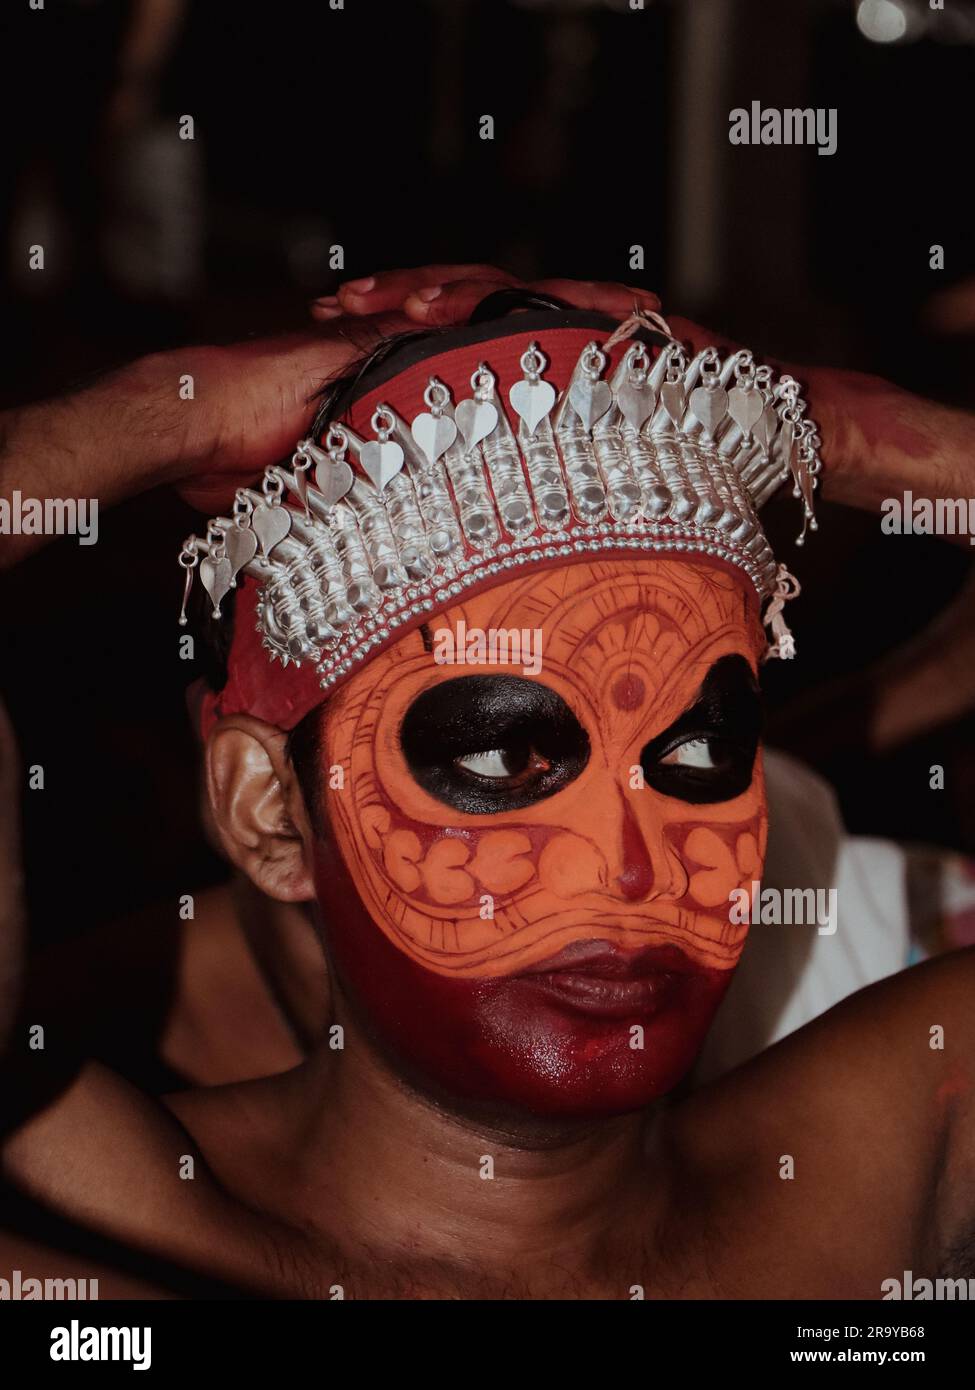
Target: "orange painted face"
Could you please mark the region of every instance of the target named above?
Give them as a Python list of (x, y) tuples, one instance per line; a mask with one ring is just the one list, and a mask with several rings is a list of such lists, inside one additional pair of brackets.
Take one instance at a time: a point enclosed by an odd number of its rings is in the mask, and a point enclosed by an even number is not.
[(578, 563), (510, 581), (444, 611), (367, 664), (325, 709), (322, 757), (328, 767), (342, 766), (344, 786), (326, 794), (329, 827), (318, 849), (317, 882), (338, 977), (395, 1059), (421, 1080), (480, 1105), (520, 1104), (552, 1115), (630, 1109), (670, 1086), (692, 1060), (739, 955), (747, 928), (729, 921), (729, 894), (759, 876), (765, 844), (766, 811), (759, 757), (755, 671), (763, 640), (751, 591), (735, 573), (697, 561), (637, 558)]

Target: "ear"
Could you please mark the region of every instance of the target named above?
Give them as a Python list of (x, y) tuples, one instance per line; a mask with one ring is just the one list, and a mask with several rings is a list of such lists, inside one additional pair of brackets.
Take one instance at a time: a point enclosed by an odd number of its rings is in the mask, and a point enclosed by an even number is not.
[(231, 715), (220, 720), (211, 731), (206, 748), (207, 789), (218, 834), (225, 853), (267, 895), (280, 901), (299, 902), (315, 898), (308, 848), (312, 835), (301, 791), (286, 752), (287, 735), (283, 730), (247, 715)]

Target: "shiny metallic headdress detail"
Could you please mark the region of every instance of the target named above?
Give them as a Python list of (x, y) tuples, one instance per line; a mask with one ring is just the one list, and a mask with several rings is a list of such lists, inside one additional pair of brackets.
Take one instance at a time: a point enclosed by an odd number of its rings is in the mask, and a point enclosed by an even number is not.
[[(690, 359), (673, 339), (652, 360), (643, 342), (631, 342), (610, 380), (603, 380), (607, 355), (594, 340), (586, 346), (561, 397), (543, 375), (547, 358), (534, 342), (521, 357), (522, 378), (508, 387), (509, 418), (497, 377), (484, 362), (471, 377), (471, 397), (453, 404), (448, 387), (431, 376), (421, 412), (409, 423), (381, 403), (371, 419), (375, 439), (363, 439), (347, 425), (332, 424), (319, 447), (309, 438), (298, 443), (290, 467), (268, 466), (260, 490), (238, 489), (232, 515), (211, 520), (205, 539), (189, 536), (179, 557), (186, 574), (181, 624), (195, 567), (215, 613), (242, 572), (263, 586), (257, 602), (258, 629), (273, 660), (316, 663), (323, 689), (329, 689), (405, 624), (450, 603), (476, 584), (512, 576), (532, 563), (646, 552), (688, 552), (715, 556), (742, 569), (768, 606), (765, 617), (774, 635), (769, 655), (792, 656), (795, 648), (781, 609), (799, 588), (784, 566), (776, 565), (756, 511), (790, 477), (803, 508), (802, 545), (807, 525), (814, 530), (813, 499), (821, 441), (792, 377), (777, 380), (744, 349), (724, 358), (711, 346)], [(604, 346), (628, 336), (625, 325)]]

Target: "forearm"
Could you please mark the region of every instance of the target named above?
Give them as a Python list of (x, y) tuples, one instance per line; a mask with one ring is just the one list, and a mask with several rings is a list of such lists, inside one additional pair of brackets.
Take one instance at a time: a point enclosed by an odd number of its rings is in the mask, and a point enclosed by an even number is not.
[[(212, 514), (231, 506), (236, 488), (255, 482), (265, 467), (288, 455), (313, 416), (315, 393), (383, 335), (414, 327), (400, 315), (389, 314), (355, 323), (338, 322), (327, 332), (293, 334), (223, 346), (198, 346), (145, 357), (73, 395), (17, 409), (0, 416), (0, 497), (9, 500), (16, 489), (23, 497), (98, 498), (99, 510), (163, 483), (176, 485), (191, 504)], [(10, 567), (45, 542), (42, 535), (5, 536), (0, 547), (0, 566)]]
[[(906, 490), (930, 499), (975, 498), (975, 415), (922, 398), (879, 377), (859, 372), (773, 361), (768, 364), (796, 378), (808, 407), (808, 417), (816, 422), (821, 436), (822, 494), (826, 499), (879, 514), (884, 498), (901, 498)], [(677, 337), (698, 349), (715, 340), (714, 334), (690, 321), (671, 317), (669, 321)], [(967, 546), (968, 535), (946, 537)]]
[[(186, 454), (192, 431), (192, 413), (175, 408), (179, 389), (179, 367), (170, 354), (159, 354), (140, 360), (106, 376), (80, 392), (6, 411), (0, 417), (0, 497), (12, 505), (15, 491), (23, 498), (95, 498), (100, 510), (167, 480), (169, 460)], [(12, 533), (0, 541), (0, 568), (10, 568), (49, 540), (46, 535)]]
[[(883, 499), (902, 496), (906, 491), (929, 498), (975, 498), (975, 415), (929, 401), (875, 377), (859, 373), (817, 368), (795, 371), (805, 386), (810, 414), (821, 427), (823, 468), (821, 483), (824, 498), (879, 514)], [(967, 534), (948, 538), (968, 545)]]

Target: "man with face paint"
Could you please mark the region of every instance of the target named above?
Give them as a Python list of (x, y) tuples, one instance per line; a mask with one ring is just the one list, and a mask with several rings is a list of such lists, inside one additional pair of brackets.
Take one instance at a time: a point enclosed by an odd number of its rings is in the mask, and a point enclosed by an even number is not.
[[(760, 624), (760, 585), (768, 596), (770, 557), (740, 492), (741, 514), (722, 474), (712, 487), (700, 471), (706, 450), (639, 478), (621, 454), (600, 473), (583, 456), (579, 412), (568, 414), (593, 368), (569, 387), (570, 358), (587, 359), (589, 327), (542, 314), (569, 404), (554, 416), (577, 513), (608, 483), (612, 514), (634, 522), (596, 540), (554, 524), (529, 539), (518, 508), (525, 506), (524, 475), (503, 472), (501, 455), (515, 443), (480, 360), (526, 364), (525, 388), (555, 392), (538, 374), (540, 356), (520, 315), (502, 336), (470, 331), (398, 372), (357, 406), (356, 420), (380, 420), (380, 444), (356, 446), (368, 478), (371, 451), (403, 449), (385, 439), (423, 373), (427, 400), (473, 375), (478, 393), (455, 412), (462, 423), (485, 411), (496, 428), (461, 452), (452, 417), (439, 418), (450, 437), (436, 454), (413, 458), (417, 497), (450, 477), (469, 554), (456, 571), (475, 592), (439, 613), (433, 632), (416, 602), (405, 616), (412, 631), (369, 658), (331, 698), (318, 731), (318, 756), (339, 796), (310, 787), (308, 812), (316, 832), (311, 874), (323, 914), (330, 965), (360, 1029), (418, 1085), (473, 1114), (501, 1114), (513, 1104), (540, 1116), (582, 1118), (641, 1105), (673, 1086), (693, 1060), (743, 944), (744, 929), (728, 923), (729, 894), (755, 880), (764, 850), (766, 815), (757, 751), (759, 723), (756, 671), (766, 646)], [(273, 714), (275, 727), (293, 728), (320, 700), (320, 686), (278, 671), (266, 692), (248, 646), (255, 622), (244, 617), (231, 656), (231, 681), (209, 714)], [(545, 670), (530, 678), (485, 663), (477, 676), (439, 662), (439, 633), (532, 632)], [(365, 548), (374, 547), (377, 576), (396, 561), (379, 547), (374, 498), (343, 462), (311, 447), (322, 511), (336, 477), (359, 508)], [(240, 862), (240, 843), (226, 823), (228, 786), (238, 795), (240, 738), (222, 722), (210, 739), (210, 793), (227, 852)], [(213, 530), (208, 589), (235, 544), (281, 519), (283, 509), (237, 494), (248, 525)], [(630, 369), (647, 351), (621, 342), (614, 376), (624, 404), (628, 370), (649, 420), (654, 390), (693, 391), (697, 366), (677, 385), (675, 356), (662, 385)], [(537, 514), (568, 504), (550, 454), (527, 468)], [(473, 467), (483, 451), (501, 515), (518, 544), (482, 544), (490, 502)], [(635, 515), (640, 486), (654, 507), (712, 522), (698, 533), (674, 520), (654, 538)], [(425, 564), (400, 492), (388, 504), (417, 576)], [(520, 415), (519, 437), (529, 450), (554, 436), (549, 421)], [(673, 452), (674, 418), (664, 414), (657, 458)], [(267, 576), (268, 561), (251, 541), (244, 568)], [(701, 411), (713, 392), (733, 401), (713, 380), (693, 397)], [(333, 577), (328, 607), (309, 616), (321, 624), (338, 606)], [(281, 624), (261, 609), (265, 641)], [(614, 407), (619, 450), (629, 424)], [(453, 521), (437, 514), (432, 546)], [(735, 568), (754, 576), (762, 566), (760, 583), (742, 586)], [(635, 434), (625, 442), (633, 459), (642, 447)], [(723, 546), (718, 517), (736, 542)], [(351, 424), (327, 435), (356, 438)], [(563, 543), (531, 551), (540, 539)], [(299, 517), (298, 540), (311, 535)], [(347, 544), (343, 520), (335, 544)], [(276, 576), (264, 592), (282, 592)]]
[(331, 797), (313, 813), (328, 824), (316, 841), (314, 871), (317, 898), (329, 923), (330, 957), (367, 1030), (410, 1071), (475, 1112), (520, 1105), (540, 1115), (586, 1117), (638, 1106), (671, 1088), (692, 1062), (743, 943), (744, 929), (728, 933), (727, 895), (756, 876), (766, 835), (764, 794), (756, 754), (759, 720), (755, 670), (760, 629), (738, 585), (723, 571), (666, 559), (588, 562), (512, 581), (437, 616), (438, 627), (475, 629), (531, 628), (537, 631), (545, 667), (537, 680), (492, 669), (464, 676), (437, 664), (421, 630), (381, 654), (338, 695), (322, 722), (322, 753), (328, 765), (346, 767), (348, 795)]
[[(261, 644), (287, 643), (288, 594), (262, 610), (249, 576), (239, 587), (227, 684), (206, 709), (208, 787), (225, 851), (271, 898), (315, 905), (331, 967), (335, 1020), (340, 1029), (288, 1076), (174, 1098), (172, 1123), (107, 1075), (34, 1120), (7, 1147), (8, 1172), (45, 1201), (60, 1183), (66, 1125), (76, 1173), (97, 1173), (96, 1192), (70, 1180), (60, 1201), (106, 1235), (257, 1292), (326, 1297), (339, 1285), (347, 1296), (629, 1297), (637, 1284), (650, 1296), (876, 1297), (891, 1268), (954, 1273), (972, 1213), (968, 1179), (973, 1163), (971, 961), (936, 964), (858, 996), (720, 1083), (677, 1105), (654, 1105), (688, 1070), (731, 975), (747, 930), (729, 920), (729, 895), (760, 876), (766, 833), (757, 700), (757, 669), (767, 650), (761, 607), (786, 595), (734, 545), (671, 531), (681, 546), (604, 545), (602, 532), (524, 565), (503, 563), (443, 596), (343, 647), (325, 676), (313, 662), (271, 666)], [(344, 419), (350, 440), (384, 403), (409, 420), (431, 375), (458, 389), (486, 357), (509, 391), (530, 331), (496, 332), (452, 348), (446, 339), (377, 384), (365, 381)], [(543, 663), (536, 675), (512, 663), (459, 666), (438, 661), (438, 633), (536, 633)], [(239, 512), (264, 534), (266, 590), (299, 555), (274, 556), (274, 487)], [(602, 325), (570, 326), (569, 352), (551, 351), (550, 380), (565, 394), (573, 363)], [(212, 599), (222, 577), (219, 528), (198, 555)], [(98, 1114), (122, 1115), (135, 1140), (124, 1153), (107, 1141)], [(196, 1145), (203, 1160), (196, 1183), (177, 1182), (177, 1159)], [(938, 1022), (956, 1039), (949, 1052), (932, 1052), (925, 1030)], [(315, 471), (323, 497), (342, 458), (334, 454)], [(356, 473), (384, 459), (362, 446)]]

